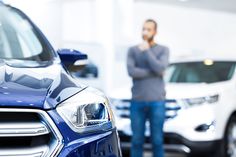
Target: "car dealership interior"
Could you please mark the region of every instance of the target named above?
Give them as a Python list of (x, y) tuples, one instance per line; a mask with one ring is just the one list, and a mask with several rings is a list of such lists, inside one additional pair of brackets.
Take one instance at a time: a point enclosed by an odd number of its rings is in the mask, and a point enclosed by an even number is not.
[[(168, 64), (160, 74), (154, 76), (163, 79), (165, 108), (163, 132), (160, 136), (163, 140), (163, 148), (166, 157), (236, 157), (236, 26), (236, 0), (230, 0), (36, 0), (0, 0), (0, 71), (2, 71), (2, 61), (3, 59), (5, 72), (0, 72), (0, 156), (40, 156), (111, 157), (133, 157), (131, 151), (134, 147), (132, 140), (134, 132), (131, 127), (132, 116), (131, 107), (134, 103), (134, 83), (140, 84), (139, 93), (144, 94), (150, 92), (155, 87), (145, 90), (143, 86), (148, 85), (143, 83), (141, 88), (140, 81), (147, 78), (135, 78), (127, 68), (127, 61), (129, 69), (129, 53), (134, 45), (145, 46), (143, 33), (148, 19), (156, 21), (156, 35), (153, 40), (169, 50), (169, 57)], [(3, 100), (13, 99), (14, 95), (8, 96), (9, 92), (4, 90), (12, 87), (14, 91), (23, 88), (23, 82), (28, 82), (25, 95), (36, 102), (29, 102), (30, 106), (22, 105), (29, 113), (31, 109), (38, 110), (36, 114), (45, 119), (50, 119), (46, 126), (42, 126), (38, 121), (33, 124), (38, 126), (37, 136), (42, 136), (49, 141), (50, 145), (45, 152), (40, 155), (33, 147), (39, 143), (30, 145), (31, 149), (28, 154), (11, 154), (10, 144), (4, 147), (1, 143), (1, 138), (14, 137), (22, 131), (20, 139), (29, 135), (32, 130), (32, 124), (20, 122), (10, 126), (2, 122), (9, 116), (1, 116), (1, 112), (8, 113), (12, 116), (20, 116), (18, 106), (11, 105), (10, 107)], [(24, 63), (21, 57), (14, 57), (17, 51), (9, 55), (10, 49), (15, 51), (20, 44), (27, 61), (35, 57), (28, 55), (44, 48), (50, 41), (49, 48), (56, 53), (55, 64), (45, 68), (48, 72), (43, 72), (43, 68), (32, 63), (20, 67), (16, 65)], [(153, 122), (148, 117), (144, 124), (145, 129), (143, 143), (144, 157), (163, 157), (155, 152), (152, 134), (156, 133), (152, 128)], [(2, 5), (11, 9), (15, 8), (25, 13), (16, 17), (14, 13), (4, 16), (7, 12)], [(43, 88), (47, 89), (45, 96), (43, 108), (36, 106), (40, 96), (44, 94)], [(113, 129), (118, 133), (117, 148), (109, 143), (116, 137), (115, 133), (109, 133)], [(79, 102), (87, 104), (69, 108), (65, 103), (74, 104)], [(15, 95), (14, 101), (20, 104), (25, 102)], [(10, 84), (11, 79), (22, 86), (16, 87)], [(57, 89), (71, 87), (63, 91), (54, 92), (51, 88)], [(6, 128), (18, 128), (14, 126), (23, 127), (15, 132)], [(72, 136), (64, 136), (62, 129), (68, 131)], [(38, 44), (37, 38), (44, 40), (45, 44)], [(92, 142), (96, 137), (96, 146), (86, 144)], [(83, 91), (77, 99), (72, 98), (80, 92), (75, 90)], [(33, 73), (39, 75), (35, 79), (29, 78)], [(4, 107), (14, 108), (18, 110), (7, 111)], [(73, 66), (77, 66), (76, 70), (68, 63), (73, 59)], [(64, 70), (59, 70), (56, 64), (61, 64)], [(60, 95), (53, 100), (48, 98), (54, 95)], [(17, 67), (19, 71), (15, 72), (10, 67)], [(161, 91), (162, 86), (157, 86), (156, 91)], [(58, 78), (57, 71), (63, 71)], [(66, 154), (66, 147), (72, 152)], [(6, 85), (2, 85), (2, 75)], [(58, 84), (53, 84), (54, 80), (59, 80)], [(17, 37), (13, 37), (14, 32), (18, 33)], [(59, 128), (68, 124), (66, 129)], [(104, 116), (99, 112), (108, 112)], [(87, 115), (84, 119), (78, 115)], [(25, 67), (31, 68), (27, 73)], [(58, 151), (55, 155), (52, 148)], [(57, 114), (59, 118), (49, 118), (55, 116)], [(86, 137), (92, 132), (91, 138)], [(19, 44), (14, 40), (19, 38)], [(63, 79), (68, 73), (68, 79)], [(9, 30), (11, 24), (14, 29)], [(21, 71), (25, 74), (20, 77)], [(23, 148), (17, 149), (20, 153)], [(36, 89), (40, 91), (33, 94)], [(33, 33), (38, 32), (33, 38)], [(151, 46), (147, 49), (155, 49)], [(76, 57), (76, 53), (82, 55)], [(51, 110), (57, 110), (53, 114)], [(97, 154), (87, 153), (91, 151)], [(54, 134), (49, 136), (50, 131)], [(147, 116), (152, 113), (148, 111)], [(31, 129), (24, 132), (26, 128)], [(111, 128), (107, 128), (110, 123)], [(101, 141), (106, 138), (106, 142)], [(57, 146), (55, 141), (59, 141)], [(31, 115), (27, 118), (35, 116)]]

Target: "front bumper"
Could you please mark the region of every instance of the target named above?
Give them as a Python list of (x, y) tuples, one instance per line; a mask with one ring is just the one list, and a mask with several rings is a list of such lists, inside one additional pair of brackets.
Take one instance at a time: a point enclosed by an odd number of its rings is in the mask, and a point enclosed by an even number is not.
[(97, 135), (86, 137), (73, 141), (64, 146), (58, 157), (66, 157), (64, 156), (71, 157), (106, 157), (110, 156), (115, 157), (121, 157), (120, 152), (118, 144), (117, 134), (115, 130), (111, 131), (109, 131), (109, 132)]
[(107, 156), (114, 157), (121, 157), (120, 143), (119, 140), (117, 130), (116, 128), (110, 129), (112, 130), (98, 132), (94, 133), (80, 134), (73, 131), (65, 122), (55, 110), (51, 110), (47, 112), (58, 128), (60, 132), (63, 137), (63, 145), (64, 145), (58, 156), (59, 157), (109, 157)]
[[(208, 154), (214, 152), (220, 144), (221, 142), (221, 140), (209, 141), (199, 141), (197, 142), (188, 140), (181, 136), (177, 134), (173, 133), (165, 133), (164, 136), (164, 148), (166, 152), (176, 153), (191, 154), (189, 153), (198, 154)], [(122, 150), (130, 150), (131, 146), (131, 136), (125, 135), (124, 133), (120, 132), (119, 133), (119, 134), (121, 142), (121, 146)], [(152, 149), (151, 142), (149, 137), (146, 137), (146, 139), (144, 145), (144, 149), (146, 150), (150, 150)]]

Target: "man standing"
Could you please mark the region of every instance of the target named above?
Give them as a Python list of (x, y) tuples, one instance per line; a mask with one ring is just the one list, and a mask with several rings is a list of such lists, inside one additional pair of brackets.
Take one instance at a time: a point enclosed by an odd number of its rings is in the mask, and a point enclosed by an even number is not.
[(144, 22), (142, 33), (143, 43), (139, 45), (130, 48), (128, 54), (127, 64), (128, 72), (129, 76), (133, 78), (132, 97), (132, 101), (130, 110), (131, 118), (131, 126), (133, 134), (132, 140), (131, 157), (142, 157), (143, 153), (143, 146), (145, 139), (144, 132), (145, 134), (145, 124), (146, 120), (150, 120), (151, 142), (152, 142), (153, 154), (154, 157), (164, 157), (163, 142), (163, 128), (165, 117), (165, 87), (163, 79), (164, 72), (168, 65), (169, 55), (169, 50), (167, 47), (157, 44), (154, 40), (154, 38), (157, 33), (158, 25), (153, 19), (149, 19)]

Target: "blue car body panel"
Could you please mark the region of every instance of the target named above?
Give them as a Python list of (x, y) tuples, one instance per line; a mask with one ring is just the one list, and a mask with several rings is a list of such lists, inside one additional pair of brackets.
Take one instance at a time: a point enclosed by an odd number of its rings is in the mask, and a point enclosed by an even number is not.
[[(77, 93), (87, 87), (82, 86), (75, 82), (66, 72), (62, 67), (63, 66), (59, 65), (50, 65), (54, 67), (32, 68), (19, 68), (11, 67), (7, 65), (1, 65), (0, 71), (1, 75), (0, 80), (1, 84), (0, 85), (0, 106), (15, 107), (24, 107), (44, 109), (48, 109), (55, 108), (58, 104)], [(48, 73), (49, 68), (56, 69), (60, 69), (53, 73), (51, 77), (42, 77), (39, 79), (40, 73)], [(37, 71), (41, 70), (39, 74)], [(66, 90), (68, 92), (62, 92)]]

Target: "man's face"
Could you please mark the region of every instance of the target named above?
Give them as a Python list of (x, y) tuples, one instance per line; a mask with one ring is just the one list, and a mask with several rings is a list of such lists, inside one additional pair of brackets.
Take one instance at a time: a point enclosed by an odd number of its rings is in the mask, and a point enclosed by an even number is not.
[(145, 22), (143, 26), (142, 35), (143, 40), (144, 40), (149, 42), (153, 40), (156, 34), (156, 30), (155, 25), (153, 22)]

